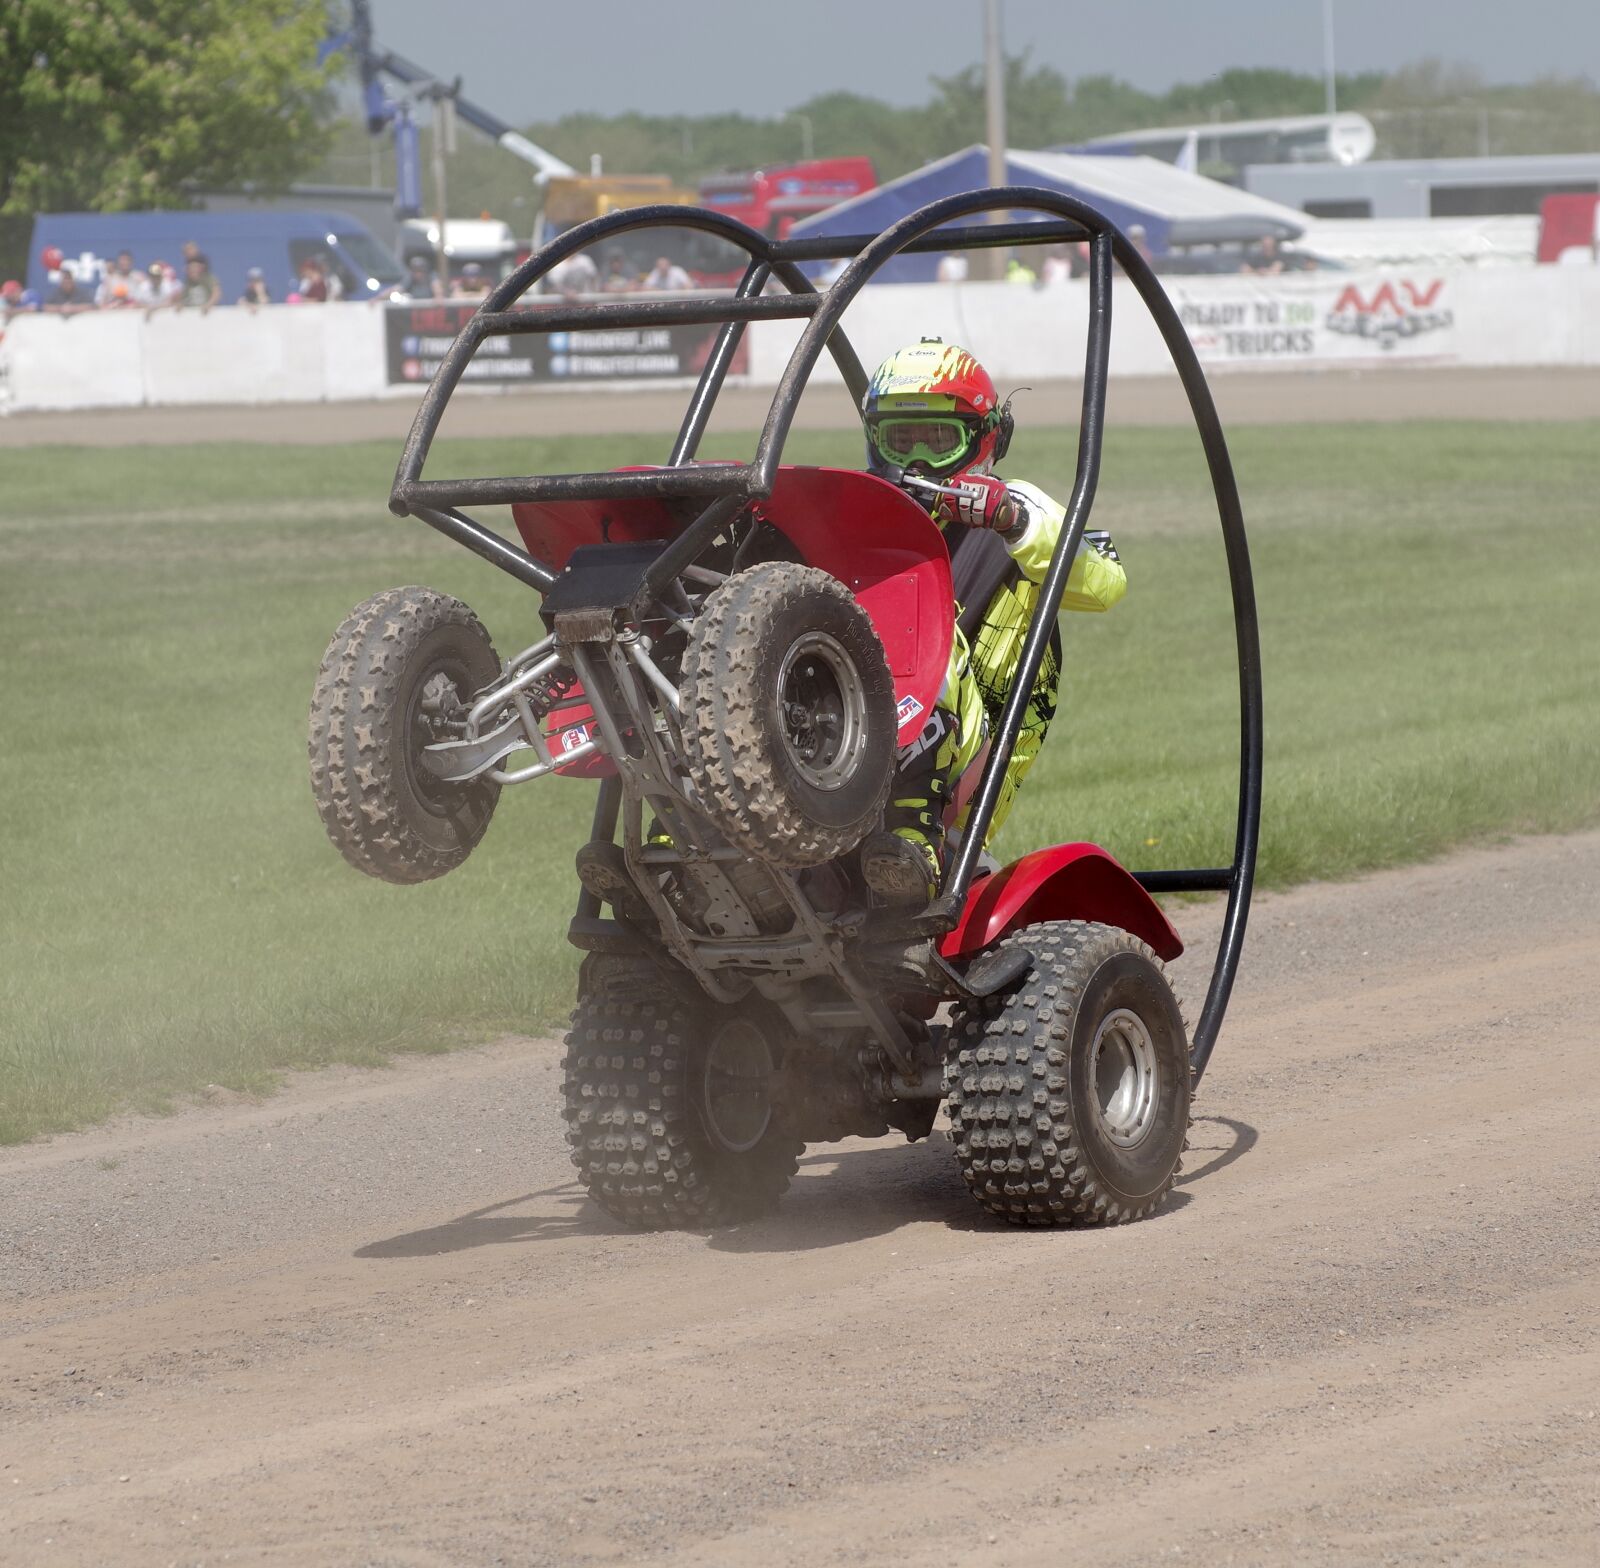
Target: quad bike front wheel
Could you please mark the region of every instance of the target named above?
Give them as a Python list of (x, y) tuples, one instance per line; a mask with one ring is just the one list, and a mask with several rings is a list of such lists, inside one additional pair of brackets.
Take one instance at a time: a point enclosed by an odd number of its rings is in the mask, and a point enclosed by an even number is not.
[(328, 836), (348, 862), (369, 875), (394, 884), (414, 884), (435, 878), (459, 865), (482, 838), (498, 798), (499, 786), (488, 780), (449, 785), (429, 774), (420, 761), (423, 746), (451, 737), (450, 721), (465, 715), (472, 694), (498, 677), (501, 666), (486, 630), (465, 603), (431, 589), (411, 586), (382, 592), (355, 608), (334, 634), (318, 672), (310, 712), (309, 753), (312, 790)]
[(1076, 921), (1043, 923), (1014, 932), (1003, 945), (1027, 949), (1034, 961), (1020, 984), (955, 1009), (945, 1070), (945, 1091), (959, 1167), (976, 1200), (991, 1214), (1015, 1223), (1045, 1225), (1115, 1224), (1144, 1217), (1157, 1207), (1179, 1172), (1190, 1116), (1190, 1073), (1183, 1019), (1159, 963), (1146, 945), (1125, 931), (1104, 925)]
[(782, 1073), (785, 1036), (779, 1023), (757, 1012), (695, 1005), (660, 992), (653, 996), (609, 990), (585, 997), (574, 1012), (564, 1060), (563, 1107), (571, 1158), (590, 1197), (613, 1218), (644, 1229), (696, 1229), (737, 1223), (769, 1211), (789, 1186), (802, 1148), (774, 1095)]
[(684, 756), (700, 807), (730, 842), (769, 864), (792, 868), (820, 865), (852, 850), (879, 823), (894, 773), (897, 729), (894, 688), (885, 653), (870, 618), (839, 579), (815, 568), (774, 561), (739, 572), (715, 590), (694, 625), (683, 660), (681, 690)]

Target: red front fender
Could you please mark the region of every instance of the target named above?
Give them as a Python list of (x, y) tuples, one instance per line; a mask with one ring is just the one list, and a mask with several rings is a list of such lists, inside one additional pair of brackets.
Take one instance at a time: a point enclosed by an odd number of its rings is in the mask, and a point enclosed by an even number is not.
[(1180, 956), (1184, 944), (1153, 898), (1115, 858), (1094, 844), (1079, 842), (1035, 851), (974, 884), (958, 926), (941, 941), (940, 952), (948, 959), (969, 958), (1012, 931), (1047, 920), (1087, 920), (1118, 927), (1141, 939), (1165, 962)]

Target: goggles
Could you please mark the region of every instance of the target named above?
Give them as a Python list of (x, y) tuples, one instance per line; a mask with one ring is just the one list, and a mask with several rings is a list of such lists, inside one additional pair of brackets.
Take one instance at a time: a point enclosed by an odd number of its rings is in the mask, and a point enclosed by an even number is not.
[(920, 462), (935, 471), (951, 468), (968, 457), (979, 434), (977, 421), (957, 415), (918, 414), (880, 414), (868, 420), (868, 433), (875, 449), (886, 462), (901, 468)]

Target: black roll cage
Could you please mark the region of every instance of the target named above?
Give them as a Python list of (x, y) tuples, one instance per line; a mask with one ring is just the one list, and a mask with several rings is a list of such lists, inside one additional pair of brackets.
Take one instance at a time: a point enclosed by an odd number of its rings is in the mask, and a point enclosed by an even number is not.
[[(963, 905), (1094, 499), (1100, 467), (1110, 340), (1113, 261), (1133, 283), (1160, 330), (1188, 397), (1208, 465), (1223, 535), (1234, 613), (1240, 697), (1240, 777), (1234, 851), (1230, 866), (1133, 873), (1148, 892), (1227, 891), (1228, 899), (1212, 975), (1190, 1049), (1193, 1081), (1198, 1084), (1216, 1043), (1239, 964), (1255, 875), (1263, 772), (1263, 722), (1258, 620), (1241, 504), (1226, 442), (1206, 378), (1177, 314), (1147, 262), (1111, 221), (1086, 203), (1040, 187), (993, 187), (934, 200), (880, 233), (775, 241), (731, 217), (705, 209), (658, 205), (615, 212), (577, 226), (543, 247), (493, 290), (455, 338), (421, 400), (390, 491), (390, 511), (418, 518), (541, 593), (556, 581), (553, 569), (458, 509), (468, 505), (640, 496), (702, 499), (708, 503), (651, 564), (644, 589), (658, 593), (748, 502), (770, 495), (800, 397), (825, 346), (832, 353), (857, 408), (867, 391), (867, 373), (838, 324), (846, 307), (887, 261), (899, 254), (1088, 241), (1090, 301), (1076, 474), (1063, 529), (1046, 575), (957, 854), (927, 915), (935, 930), (953, 930)], [(429, 481), (421, 473), (445, 408), (480, 343), (495, 335), (694, 324), (720, 325), (666, 465), (652, 470)], [(640, 228), (671, 226), (701, 230), (732, 242), (751, 258), (733, 296), (607, 301), (513, 310), (514, 303), (558, 263), (608, 236)], [(777, 386), (751, 463), (690, 467), (748, 321), (799, 318), (807, 323)], [(595, 832), (614, 833), (620, 791), (615, 778), (602, 782), (595, 812)], [(827, 291), (817, 291), (797, 263), (845, 259), (847, 266)], [(1050, 218), (943, 227), (981, 213), (1040, 211)], [(764, 295), (769, 278), (783, 284), (787, 294)]]

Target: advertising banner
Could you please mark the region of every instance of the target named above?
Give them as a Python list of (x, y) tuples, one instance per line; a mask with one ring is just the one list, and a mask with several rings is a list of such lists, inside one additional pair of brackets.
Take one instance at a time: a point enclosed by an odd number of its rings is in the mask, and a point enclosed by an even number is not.
[(1285, 369), (1352, 362), (1451, 361), (1458, 357), (1454, 278), (1442, 272), (1353, 275), (1202, 277), (1166, 276), (1162, 279), (1202, 363), (1252, 365)]
[[(602, 329), (491, 337), (482, 341), (462, 381), (551, 384), (697, 377), (714, 342), (718, 326), (704, 326)], [(455, 301), (390, 303), (386, 308), (387, 381), (390, 385), (425, 383), (434, 374), (459, 329), (477, 307), (472, 303)], [(747, 345), (742, 341), (730, 368), (735, 375), (747, 371)]]

